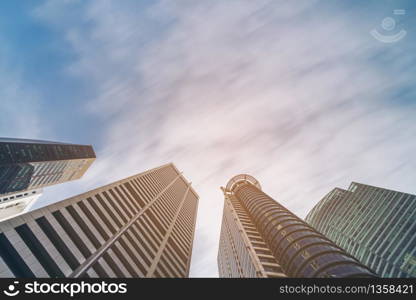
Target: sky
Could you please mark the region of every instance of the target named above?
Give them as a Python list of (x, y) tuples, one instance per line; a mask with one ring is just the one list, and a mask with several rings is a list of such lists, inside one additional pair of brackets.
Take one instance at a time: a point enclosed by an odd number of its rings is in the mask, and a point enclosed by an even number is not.
[[(246, 172), (259, 180), (265, 192), (303, 218), (318, 201), (334, 187), (346, 188), (354, 181), (416, 194), (416, 37), (416, 3), (412, 1), (356, 0), (236, 1), (128, 1), (79, 1), (75, 0), (21, 1), (6, 0), (0, 3), (0, 136), (50, 140), (93, 145), (98, 159), (81, 180), (47, 188), (35, 207), (46, 205), (169, 162), (175, 163), (200, 196), (190, 277), (217, 277), (217, 255), (223, 204), (222, 187), (235, 175)], [(395, 14), (394, 9), (404, 9), (404, 14)]]

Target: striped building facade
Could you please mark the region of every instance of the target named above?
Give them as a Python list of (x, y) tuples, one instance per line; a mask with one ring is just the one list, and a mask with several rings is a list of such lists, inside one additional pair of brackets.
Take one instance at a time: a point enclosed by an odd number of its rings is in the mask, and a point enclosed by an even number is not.
[(22, 215), (0, 223), (0, 277), (119, 277), (188, 277), (195, 226), (198, 196), (187, 181), (172, 163), (159, 167)]
[(223, 190), (225, 197), (224, 213), (221, 231), (219, 250), (217, 259), (220, 277), (375, 277), (374, 273), (354, 258), (281, 205), (262, 191), (259, 182), (250, 175), (242, 174), (232, 178)]
[(372, 269), (382, 277), (416, 277), (416, 195), (409, 194), (362, 184), (353, 182), (347, 190), (336, 188), (326, 195), (311, 211), (306, 217), (306, 221), (364, 264)]
[(219, 272), (220, 277), (227, 277), (252, 278), (285, 277), (279, 264), (273, 256), (270, 250), (261, 236), (247, 211), (235, 196), (224, 190), (224, 206), (222, 223), (220, 237), (220, 245), (217, 259)]

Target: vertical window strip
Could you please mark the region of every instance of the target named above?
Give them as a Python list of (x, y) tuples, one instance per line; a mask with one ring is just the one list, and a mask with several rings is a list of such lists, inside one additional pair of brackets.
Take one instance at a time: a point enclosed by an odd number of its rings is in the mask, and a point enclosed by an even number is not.
[(90, 205), (100, 217), (104, 223), (108, 228), (110, 230), (112, 234), (115, 234), (116, 230), (112, 223), (110, 222), (108, 218), (100, 208), (96, 202), (96, 201), (89, 197), (89, 198), (86, 199), (87, 201)]
[[(85, 222), (72, 205), (70, 205), (65, 208), (69, 213), (79, 227), (90, 241), (95, 248), (98, 249), (102, 244), (98, 239), (87, 224)], [(103, 242), (105, 240), (101, 237), (100, 237)]]
[(44, 247), (43, 246), (27, 225), (26, 223), (15, 228), (16, 231), (45, 270), (49, 275), (50, 277), (54, 278), (58, 277), (62, 278), (65, 277), (63, 273)]
[[(124, 248), (130, 256), (134, 263), (136, 267), (140, 270), (141, 274), (138, 274), (137, 277), (143, 277), (145, 276), (147, 271), (146, 268), (140, 260), (138, 259), (137, 246), (132, 240), (130, 236), (129, 236), (127, 232), (119, 241), (120, 243)], [(129, 244), (124, 240), (124, 239), (128, 240)]]
[(111, 207), (115, 212), (114, 214), (120, 217), (122, 225), (126, 224), (128, 219), (126, 216), (126, 212), (125, 208), (121, 208), (120, 210), (120, 203), (123, 201), (117, 201), (117, 198), (111, 198), (107, 192), (103, 191), (102, 193), (104, 197), (107, 201), (108, 204), (111, 210)]
[[(147, 246), (144, 240), (137, 239), (139, 236), (131, 231), (128, 231), (124, 236), (128, 241), (134, 248), (138, 255), (144, 262), (146, 267), (150, 266), (150, 261), (154, 256)], [(146, 274), (145, 272), (142, 273)]]
[(80, 265), (80, 263), (58, 234), (45, 217), (41, 217), (35, 220), (39, 226), (45, 234), (54, 245), (63, 258), (73, 271)]
[(36, 277), (35, 275), (22, 258), (8, 239), (3, 233), (0, 233), (0, 255), (8, 267), (14, 275), (18, 278), (32, 278)]
[(123, 212), (126, 216), (127, 219), (131, 219), (135, 214), (131, 207), (129, 205), (129, 201), (127, 196), (123, 194), (119, 194), (115, 189), (109, 189), (108, 191), (113, 199), (120, 207)]
[(139, 210), (136, 208), (134, 206), (132, 202), (133, 202), (131, 196), (126, 192), (125, 191), (122, 185), (118, 186), (115, 186), (114, 188), (114, 192), (113, 190), (109, 190), (111, 191), (115, 194), (118, 194), (120, 198), (122, 195), (126, 200), (124, 204), (128, 207), (131, 215), (131, 217), (138, 213)]
[(109, 239), (109, 236), (103, 227), (104, 225), (104, 223), (101, 219), (100, 222), (95, 218), (91, 212), (87, 207), (84, 202), (85, 201), (79, 201), (77, 204), (81, 209), (95, 228), (98, 231), (105, 241)]
[(119, 217), (115, 215), (114, 211), (109, 205), (101, 196), (101, 195), (97, 193), (95, 196), (95, 197), (101, 205), (106, 211), (108, 215), (109, 215), (111, 219), (117, 226), (117, 230), (122, 227), (122, 222), (119, 218)]

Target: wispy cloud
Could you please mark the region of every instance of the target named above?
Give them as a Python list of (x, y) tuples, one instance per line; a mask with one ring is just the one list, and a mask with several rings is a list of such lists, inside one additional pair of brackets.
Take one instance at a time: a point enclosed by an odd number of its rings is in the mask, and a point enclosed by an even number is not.
[[(223, 201), (219, 187), (235, 174), (247, 172), (259, 179), (265, 191), (302, 217), (327, 192), (335, 186), (345, 187), (353, 180), (414, 193), (416, 136), (414, 90), (410, 88), (415, 82), (415, 47), (408, 43), (387, 46), (373, 39), (367, 32), (380, 20), (355, 17), (356, 10), (339, 10), (316, 1), (296, 1), (296, 5), (288, 1), (238, 1), (182, 2), (182, 6), (165, 0), (153, 5), (124, 1), (69, 2), (65, 4), (49, 1), (35, 11), (35, 15), (60, 31), (78, 58), (67, 68), (68, 72), (90, 82), (97, 96), (85, 102), (85, 108), (91, 113), (102, 117), (104, 127), (97, 129), (97, 134), (105, 146), (99, 150), (100, 157), (85, 178), (86, 185), (96, 185), (116, 179), (171, 161), (175, 163), (193, 183), (201, 198), (200, 202), (191, 276), (217, 276), (216, 257)], [(76, 16), (61, 18), (69, 8), (76, 9)], [(404, 91), (409, 101), (401, 101)], [(378, 15), (367, 12), (368, 17)]]

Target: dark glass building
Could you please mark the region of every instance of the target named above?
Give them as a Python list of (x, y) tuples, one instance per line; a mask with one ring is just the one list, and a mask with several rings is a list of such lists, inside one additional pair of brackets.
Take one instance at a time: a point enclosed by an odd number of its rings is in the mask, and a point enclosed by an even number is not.
[(372, 277), (376, 276), (372, 271), (342, 249), (262, 191), (259, 182), (251, 176), (243, 174), (231, 179), (223, 190), (225, 196), (224, 215), (221, 231), (220, 244), (218, 256), (218, 264), (220, 277), (361, 277)]
[(92, 146), (86, 145), (80, 145), (36, 140), (5, 138), (0, 138), (0, 220), (4, 220), (28, 211), (42, 194), (42, 188), (48, 186), (57, 184), (81, 178), (96, 158)]
[(0, 195), (5, 195), (44, 187), (80, 178), (94, 161), (96, 156), (93, 150), (92, 146), (33, 140), (5, 138), (0, 138)]
[(416, 277), (416, 195), (409, 194), (358, 183), (352, 182), (348, 190), (336, 188), (326, 195), (311, 211), (305, 219), (308, 223), (348, 252), (377, 273), (382, 277)]

